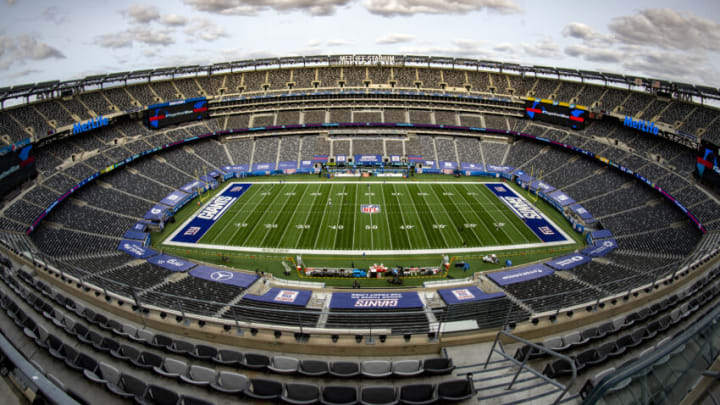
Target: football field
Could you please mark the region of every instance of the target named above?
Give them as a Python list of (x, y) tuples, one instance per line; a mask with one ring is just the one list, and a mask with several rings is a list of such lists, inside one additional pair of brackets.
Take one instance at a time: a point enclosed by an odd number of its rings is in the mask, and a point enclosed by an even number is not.
[(336, 254), (359, 255), (478, 252), (568, 244), (574, 241), (519, 193), (499, 182), (417, 182), (401, 181), (373, 182), (352, 181), (342, 182), (235, 182), (226, 186), (165, 240), (165, 245), (236, 251), (297, 254)]

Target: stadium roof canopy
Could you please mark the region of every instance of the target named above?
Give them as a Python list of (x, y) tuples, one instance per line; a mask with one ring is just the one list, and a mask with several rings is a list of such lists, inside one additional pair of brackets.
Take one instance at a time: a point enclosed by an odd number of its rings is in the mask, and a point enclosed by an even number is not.
[(318, 55), (314, 56), (297, 56), (278, 58), (268, 58), (219, 63), (205, 66), (198, 65), (171, 67), (94, 75), (80, 79), (65, 81), (51, 81), (0, 88), (0, 102), (12, 99), (22, 99), (54, 97), (69, 92), (76, 93), (84, 91), (88, 87), (101, 87), (113, 83), (143, 80), (150, 81), (154, 78), (199, 75), (211, 75), (223, 72), (274, 66), (305, 65), (347, 66), (356, 65), (389, 65), (396, 66), (439, 65), (453, 68), (457, 67), (496, 70), (504, 73), (553, 75), (585, 80), (603, 81), (607, 85), (652, 88), (677, 95), (720, 100), (720, 92), (718, 88), (610, 73), (541, 66), (528, 66), (519, 64), (461, 58), (439, 57), (408, 55)]

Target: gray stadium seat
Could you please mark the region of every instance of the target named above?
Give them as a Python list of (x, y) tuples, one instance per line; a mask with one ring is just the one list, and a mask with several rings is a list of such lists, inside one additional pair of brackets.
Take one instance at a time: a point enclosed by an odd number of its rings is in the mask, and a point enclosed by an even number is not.
[(180, 375), (180, 379), (185, 382), (195, 385), (202, 386), (206, 386), (216, 381), (217, 377), (215, 370), (205, 367), (196, 365), (192, 365), (186, 374)]
[(390, 361), (380, 360), (371, 360), (367, 361), (363, 361), (361, 364), (361, 375), (372, 378), (378, 378), (387, 377), (392, 374), (392, 364)]
[(244, 392), (248, 388), (249, 380), (246, 376), (228, 371), (219, 371), (216, 381), (210, 384), (211, 388), (224, 393), (231, 393), (235, 394)]
[(355, 362), (341, 361), (335, 362), (330, 362), (329, 373), (336, 377), (341, 377), (345, 378), (354, 377), (360, 374), (359, 364)]
[(162, 367), (153, 367), (153, 370), (157, 373), (164, 376), (174, 378), (178, 378), (182, 375), (186, 374), (188, 369), (188, 365), (184, 362), (179, 360), (169, 358), (165, 358)]
[(284, 356), (274, 356), (271, 360), (270, 364), (268, 367), (268, 369), (277, 373), (284, 374), (292, 374), (297, 372), (299, 367), (299, 360), (295, 358)]
[(423, 373), (423, 369), (422, 360), (414, 360), (400, 360), (392, 362), (392, 372), (394, 376), (399, 377), (407, 377), (419, 375)]

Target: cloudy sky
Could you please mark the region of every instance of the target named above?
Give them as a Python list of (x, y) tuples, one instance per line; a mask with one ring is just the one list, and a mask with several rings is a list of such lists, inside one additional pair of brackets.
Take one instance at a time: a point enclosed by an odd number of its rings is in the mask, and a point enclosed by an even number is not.
[(93, 1), (0, 0), (0, 86), (57, 79), (66, 80), (101, 73), (192, 64), (204, 64), (272, 56), (332, 54), (406, 54), (462, 57), (582, 69), (599, 70), (709, 85), (720, 87), (720, 1), (716, 0), (565, 1), (501, 0), (158, 0), (147, 2), (137, 0)]

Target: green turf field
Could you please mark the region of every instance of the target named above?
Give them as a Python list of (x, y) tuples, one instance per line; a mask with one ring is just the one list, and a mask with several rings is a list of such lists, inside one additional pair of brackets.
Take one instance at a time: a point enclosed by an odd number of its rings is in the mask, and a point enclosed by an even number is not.
[[(258, 252), (273, 253), (328, 253), (353, 255), (396, 252), (401, 253), (438, 253), (452, 249), (467, 251), (477, 248), (523, 246), (529, 248), (543, 246), (542, 241), (501, 201), (484, 184), (476, 182), (439, 182), (413, 183), (405, 181), (387, 182), (288, 182), (281, 183), (256, 182), (219, 218), (197, 243), (197, 247), (259, 248)], [(375, 213), (364, 212), (363, 207), (372, 207)]]
[[(254, 238), (265, 239), (268, 232), (280, 229), (279, 222), (261, 222), (265, 218), (285, 217), (288, 213), (287, 224), (326, 226), (338, 225), (338, 219), (344, 212), (351, 224), (363, 227), (352, 239), (352, 233), (347, 236), (349, 242), (338, 241), (336, 236), (347, 233), (343, 223), (343, 230), (328, 228), (321, 233), (286, 226), (286, 231), (275, 235), (280, 241), (315, 245), (316, 240), (327, 244), (327, 251), (317, 249), (318, 253), (301, 255), (305, 264), (311, 267), (351, 267), (366, 268), (374, 263), (383, 263), (388, 266), (438, 266), (443, 255), (435, 253), (412, 253), (396, 250), (380, 255), (358, 255), (337, 254), (335, 243), (380, 243), (382, 237), (392, 238), (392, 249), (398, 249), (401, 243), (416, 243), (430, 246), (431, 241), (444, 244), (449, 240), (461, 240), (464, 235), (477, 235), (479, 240), (493, 242), (492, 236), (498, 239), (493, 222), (506, 221), (502, 235), (521, 238), (519, 229), (523, 229), (525, 239), (498, 248), (488, 247), (477, 247), (480, 251), (449, 253), (453, 260), (464, 261), (471, 264), (470, 274), (452, 266), (447, 278), (463, 278), (474, 272), (500, 268), (509, 259), (516, 265), (563, 255), (585, 245), (583, 236), (575, 232), (561, 214), (549, 205), (511, 183), (504, 183), (529, 201), (566, 234), (572, 238), (572, 244), (552, 245), (544, 244), (518, 220), (512, 222), (518, 228), (516, 232), (509, 221), (490, 218), (503, 212), (506, 218), (514, 214), (503, 205), (482, 205), (484, 196), (495, 198), (492, 194), (480, 195), (476, 189), (488, 189), (481, 184), (495, 179), (478, 179), (466, 185), (468, 178), (455, 179), (449, 176), (435, 175), (414, 176), (398, 184), (385, 184), (378, 178), (363, 179), (361, 184), (354, 184), (355, 194), (341, 190), (352, 185), (342, 178), (326, 179), (312, 174), (253, 178), (253, 185), (209, 231), (199, 242), (203, 243), (225, 232), (234, 232), (241, 228), (246, 229), (246, 236), (254, 234)], [(288, 252), (279, 253), (235, 250), (230, 244), (216, 239), (212, 248), (196, 246), (175, 246), (166, 244), (179, 229), (201, 209), (198, 203), (205, 204), (228, 185), (224, 184), (175, 213), (176, 222), (168, 224), (165, 229), (152, 235), (152, 246), (162, 252), (208, 263), (249, 270), (259, 270), (273, 273), (276, 277), (307, 281), (296, 272), (285, 275), (282, 263), (296, 256)], [(261, 193), (267, 192), (264, 205), (257, 204), (255, 224), (276, 223), (278, 227), (254, 229), (248, 220), (232, 219), (243, 211), (243, 203), (247, 203), (253, 195), (250, 191), (253, 187)], [(432, 231), (421, 233), (413, 228), (380, 235), (380, 230), (372, 227), (386, 220), (385, 230), (392, 221), (398, 228), (414, 217), (413, 225), (427, 223)], [(359, 206), (365, 203), (380, 204), (380, 214), (362, 214)], [(327, 285), (350, 286), (353, 279), (322, 279)], [(399, 189), (408, 190), (424, 189), (428, 195), (391, 195)], [(481, 222), (464, 219), (480, 217), (490, 219), (490, 232), (480, 230)], [(495, 252), (500, 260), (498, 264), (483, 263), (482, 256)], [(300, 180), (310, 201), (297, 200), (300, 184), (287, 184)], [(387, 286), (385, 280), (363, 279), (363, 286)], [(463, 225), (475, 223), (476, 227), (460, 232), (454, 227), (453, 218)], [(349, 194), (333, 197), (331, 206), (327, 205), (322, 189), (328, 194), (342, 192)], [(476, 195), (442, 195), (454, 190), (465, 190)], [(426, 278), (404, 280), (406, 286), (421, 284)], [(444, 218), (447, 222), (444, 233), (431, 225), (443, 223), (438, 218)], [(322, 214), (313, 217), (313, 222), (306, 220), (316, 208)], [(470, 204), (487, 209), (467, 212)], [(355, 210), (349, 211), (350, 198), (355, 198)], [(386, 202), (396, 200), (394, 211)], [(423, 200), (424, 206), (414, 204), (415, 199)], [(290, 193), (291, 186), (295, 188), (295, 196), (283, 194)], [(523, 247), (528, 239), (534, 247)], [(365, 196), (369, 183), (371, 195)], [(298, 211), (306, 206), (304, 216)], [(369, 230), (364, 229), (365, 224), (372, 226)], [(349, 199), (341, 203), (341, 197)], [(448, 198), (455, 199), (450, 204)]]

